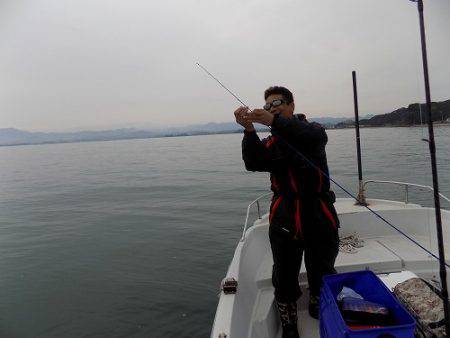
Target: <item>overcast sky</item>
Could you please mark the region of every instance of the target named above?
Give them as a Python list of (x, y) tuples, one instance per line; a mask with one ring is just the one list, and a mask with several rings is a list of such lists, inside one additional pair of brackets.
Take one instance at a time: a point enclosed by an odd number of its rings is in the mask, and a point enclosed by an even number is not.
[[(195, 65), (199, 61), (253, 108), (263, 105), (262, 92), (270, 85), (285, 85), (294, 92), (297, 112), (306, 112), (309, 117), (332, 116), (351, 116), (353, 112), (351, 70), (357, 70), (361, 113), (385, 113), (419, 100), (424, 101), (424, 95), (418, 19), (416, 4), (406, 0), (164, 0), (0, 0), (0, 128), (11, 127), (28, 130), (53, 131), (123, 127), (155, 127), (214, 122), (232, 121), (232, 113), (239, 104)], [(450, 0), (425, 0), (425, 14), (432, 95), (434, 101), (450, 99)]]

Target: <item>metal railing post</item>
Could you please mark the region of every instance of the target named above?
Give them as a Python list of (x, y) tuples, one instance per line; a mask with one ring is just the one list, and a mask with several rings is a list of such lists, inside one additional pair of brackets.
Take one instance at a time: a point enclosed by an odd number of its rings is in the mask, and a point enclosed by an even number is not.
[(268, 193), (267, 193), (260, 196), (255, 200), (248, 205), (244, 225), (242, 236), (240, 241), (242, 241), (245, 239), (245, 235), (247, 230), (249, 219), (251, 207), (255, 204), (257, 205), (258, 217), (260, 219), (262, 218), (261, 213), (259, 201), (263, 198), (272, 194), (272, 192)]

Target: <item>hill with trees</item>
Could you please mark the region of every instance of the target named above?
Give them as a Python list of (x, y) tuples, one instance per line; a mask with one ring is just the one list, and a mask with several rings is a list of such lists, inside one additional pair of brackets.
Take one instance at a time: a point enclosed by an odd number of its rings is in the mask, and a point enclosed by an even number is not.
[[(428, 114), (426, 114), (426, 104), (413, 103), (407, 107), (403, 107), (386, 114), (376, 115), (368, 119), (360, 119), (360, 126), (373, 127), (398, 126), (411, 126), (425, 124), (428, 122)], [(447, 122), (450, 118), (450, 100), (439, 102), (432, 102), (431, 106), (432, 120), (434, 122)], [(337, 124), (336, 123), (335, 128), (343, 128), (352, 127), (354, 124), (354, 120), (348, 120)]]

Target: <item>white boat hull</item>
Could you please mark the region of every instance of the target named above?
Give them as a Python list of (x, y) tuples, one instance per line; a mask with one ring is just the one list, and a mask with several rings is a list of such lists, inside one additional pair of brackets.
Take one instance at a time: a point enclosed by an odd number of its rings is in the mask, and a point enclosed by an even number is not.
[[(234, 278), (239, 282), (236, 294), (227, 294), (221, 293), (211, 335), (212, 338), (226, 337), (230, 338), (270, 338), (281, 337), (278, 316), (275, 306), (271, 278), (273, 261), (268, 236), (268, 215), (263, 215), (251, 228), (247, 229), (243, 238), (238, 244), (234, 256), (225, 278)], [(439, 276), (439, 265), (437, 260), (363, 207), (354, 205), (354, 199), (341, 198), (337, 200), (335, 206), (341, 222), (340, 237), (356, 232), (364, 242), (364, 246), (353, 253), (340, 252), (336, 261), (337, 272), (342, 272), (369, 269), (378, 274), (388, 274), (408, 270), (424, 278), (437, 280)], [(369, 200), (370, 207), (431, 252), (438, 256), (434, 214), (434, 209), (421, 207), (420, 205), (384, 200)], [(301, 337), (319, 337), (318, 321), (307, 316), (307, 296), (300, 298), (298, 303), (299, 313), (299, 329)], [(450, 212), (442, 210), (443, 233), (445, 247), (450, 248)], [(307, 295), (307, 284), (306, 273), (303, 263), (298, 282)], [(450, 261), (450, 256), (447, 249), (446, 262)]]

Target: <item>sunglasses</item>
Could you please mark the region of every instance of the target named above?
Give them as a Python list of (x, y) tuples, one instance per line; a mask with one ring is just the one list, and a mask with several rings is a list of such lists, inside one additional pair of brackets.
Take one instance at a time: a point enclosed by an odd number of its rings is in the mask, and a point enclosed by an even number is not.
[(269, 111), (273, 107), (277, 107), (283, 104), (284, 103), (286, 103), (287, 102), (281, 99), (275, 99), (270, 103), (266, 103), (263, 107), (264, 110)]

